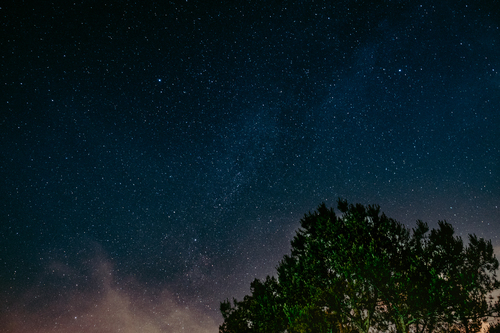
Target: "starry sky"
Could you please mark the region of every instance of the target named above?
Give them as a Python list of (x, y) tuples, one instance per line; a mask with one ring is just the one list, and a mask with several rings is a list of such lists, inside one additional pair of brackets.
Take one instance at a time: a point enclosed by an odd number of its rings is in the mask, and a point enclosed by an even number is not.
[(273, 273), (279, 259), (286, 254), (300, 218), (323, 202), (334, 207), (339, 196), (353, 203), (379, 204), (385, 213), (412, 228), (418, 218), (436, 227), (438, 220), (447, 220), (465, 240), (470, 232), (491, 240), (498, 251), (500, 244), (500, 12), (494, 1), (192, 1), (156, 1), (152, 2), (106, 1), (47, 2), (9, 1), (0, 5), (0, 318), (6, 332), (166, 332), (215, 332), (222, 319), (218, 311), (219, 301), (248, 294), (250, 281)]

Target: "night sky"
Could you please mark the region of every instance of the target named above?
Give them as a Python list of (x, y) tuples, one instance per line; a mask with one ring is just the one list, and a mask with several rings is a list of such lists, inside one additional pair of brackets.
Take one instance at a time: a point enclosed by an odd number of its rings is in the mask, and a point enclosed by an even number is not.
[(334, 207), (339, 196), (352, 203), (379, 204), (385, 213), (412, 228), (418, 218), (436, 227), (438, 220), (447, 220), (465, 240), (470, 232), (491, 240), (498, 251), (500, 242), (500, 13), (497, 1), (191, 1), (105, 3), (100, 1), (54, 3), (10, 1), (0, 6), (0, 319), (1, 332), (215, 332), (222, 319), (218, 311), (219, 301), (248, 294), (250, 281), (274, 273), (277, 263), (287, 251), (301, 217), (323, 202)]

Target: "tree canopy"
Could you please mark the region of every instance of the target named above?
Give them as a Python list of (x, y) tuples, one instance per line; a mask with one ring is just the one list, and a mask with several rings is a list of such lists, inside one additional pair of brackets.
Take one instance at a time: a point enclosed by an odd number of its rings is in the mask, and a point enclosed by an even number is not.
[[(380, 212), (380, 207), (372, 205), (350, 204), (339, 198), (337, 207), (340, 215), (323, 203), (312, 213), (306, 214), (300, 221), (301, 226), (291, 242), (292, 250), (278, 264), (276, 277), (267, 277), (264, 281), (254, 280), (251, 285), (251, 293), (242, 300), (225, 301), (220, 304), (224, 321), (218, 331), (222, 333), (255, 332), (337, 332), (342, 333), (395, 332), (399, 333), (454, 332), (479, 332), (485, 320), (499, 315), (500, 302), (491, 295), (500, 285), (496, 275), (499, 263), (494, 254), (492, 243), (470, 234), (466, 245), (460, 237), (456, 236), (452, 224), (439, 220), (437, 229), (430, 229), (426, 223), (418, 220), (413, 230)], [(489, 326), (492, 333), (495, 326)]]

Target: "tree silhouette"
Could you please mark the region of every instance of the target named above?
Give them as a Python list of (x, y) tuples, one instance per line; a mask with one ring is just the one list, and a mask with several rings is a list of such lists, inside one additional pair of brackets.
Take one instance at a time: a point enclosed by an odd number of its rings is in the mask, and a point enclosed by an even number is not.
[(455, 236), (453, 226), (443, 221), (438, 222), (439, 228), (430, 231), (426, 223), (417, 220), (417, 227), (411, 230), (402, 224), (380, 213), (380, 206), (353, 205), (339, 199), (337, 207), (341, 213), (338, 217), (334, 210), (321, 203), (315, 212), (306, 214), (300, 221), (301, 225), (291, 243), (292, 247), (290, 255), (285, 255), (277, 267), (277, 279), (268, 277), (262, 282), (256, 279), (251, 285), (251, 295), (245, 297), (243, 301), (223, 302), (220, 307), (225, 321), (220, 327), (220, 332), (351, 332), (392, 331), (400, 333), (417, 332), (432, 332), (457, 330), (469, 333), (479, 331), (483, 320), (498, 313), (499, 303), (490, 298), (491, 292), (499, 288), (500, 284), (495, 275), (498, 265), (491, 242), (479, 239), (474, 235), (469, 236), (469, 245), (465, 247), (461, 238)]

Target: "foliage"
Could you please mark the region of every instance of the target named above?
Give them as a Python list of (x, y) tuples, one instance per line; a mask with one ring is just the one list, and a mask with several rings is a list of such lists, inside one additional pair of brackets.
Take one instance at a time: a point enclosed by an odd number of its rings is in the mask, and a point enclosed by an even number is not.
[(469, 236), (469, 245), (465, 247), (461, 238), (455, 236), (453, 226), (443, 221), (438, 222), (438, 228), (430, 231), (426, 223), (417, 220), (416, 228), (410, 230), (402, 224), (380, 213), (380, 206), (353, 205), (339, 199), (337, 208), (341, 213), (340, 217), (323, 203), (315, 212), (304, 215), (300, 222), (301, 226), (293, 239), (291, 254), (284, 257), (277, 267), (277, 279), (268, 277), (263, 283), (256, 279), (251, 285), (251, 295), (245, 297), (243, 301), (223, 302), (220, 307), (225, 321), (220, 327), (220, 332), (349, 332), (393, 331), (402, 333), (413, 332), (451, 331), (478, 332), (484, 319), (498, 313), (500, 305), (488, 296), (500, 286), (495, 274), (498, 267), (498, 260), (494, 257), (492, 244), (473, 235)]
[(233, 299), (233, 305), (227, 300), (221, 303), (220, 309), (224, 319), (224, 323), (220, 327), (219, 332), (229, 333), (242, 332), (282, 332), (285, 330), (284, 319), (285, 319), (283, 309), (278, 292), (278, 283), (274, 277), (267, 277), (263, 283), (256, 278), (251, 284), (251, 296), (245, 296), (243, 301), (239, 302)]
[(494, 323), (490, 323), (488, 326), (487, 333), (500, 333), (500, 321), (498, 321)]

